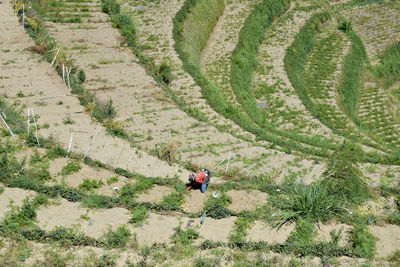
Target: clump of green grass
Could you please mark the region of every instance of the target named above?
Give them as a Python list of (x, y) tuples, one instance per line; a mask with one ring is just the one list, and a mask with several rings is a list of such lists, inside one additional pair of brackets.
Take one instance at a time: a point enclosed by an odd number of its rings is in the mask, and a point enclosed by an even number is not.
[(400, 42), (397, 42), (384, 51), (384, 52), (380, 57), (380, 63), (375, 69), (376, 74), (382, 81), (385, 87), (389, 87), (396, 83), (396, 82), (400, 80)]
[(221, 192), (219, 197), (214, 198), (211, 194), (205, 203), (204, 210), (207, 216), (217, 219), (225, 218), (231, 216), (231, 214), (230, 210), (225, 207), (232, 203), (232, 198), (223, 192)]
[(327, 168), (323, 176), (322, 184), (326, 186), (331, 194), (339, 196), (345, 201), (356, 203), (360, 203), (369, 198), (370, 194), (367, 185), (363, 179), (363, 174), (359, 169), (356, 162), (359, 157), (360, 148), (351, 143), (344, 142), (338, 151), (334, 153), (329, 161)]
[(281, 211), (278, 215), (275, 225), (278, 229), (285, 224), (292, 223), (302, 218), (308, 218), (314, 222), (326, 222), (334, 217), (339, 215), (344, 212), (346, 203), (345, 203), (337, 196), (330, 193), (327, 187), (319, 183), (313, 183), (307, 186), (295, 184), (289, 186), (284, 189), (283, 193), (271, 197), (271, 203)]

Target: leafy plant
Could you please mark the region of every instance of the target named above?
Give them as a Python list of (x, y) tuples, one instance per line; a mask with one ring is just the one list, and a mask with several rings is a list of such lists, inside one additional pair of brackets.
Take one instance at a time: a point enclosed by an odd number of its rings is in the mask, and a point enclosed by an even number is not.
[(64, 166), (61, 171), (61, 175), (65, 176), (70, 175), (74, 173), (79, 171), (82, 167), (80, 164), (80, 162), (75, 160), (70, 159), (67, 164), (67, 165)]
[(134, 210), (130, 211), (132, 212), (132, 216), (130, 220), (130, 222), (134, 224), (135, 226), (139, 226), (142, 225), (145, 220), (149, 217), (149, 213), (146, 207), (142, 206), (138, 206), (132, 209)]
[(101, 239), (105, 244), (107, 247), (112, 248), (122, 247), (126, 245), (130, 239), (131, 235), (131, 234), (130, 230), (125, 226), (127, 225), (121, 225), (114, 231), (113, 231), (110, 225), (107, 230), (103, 235)]
[(356, 224), (353, 229), (350, 233), (352, 243), (355, 254), (360, 257), (371, 259), (373, 258), (376, 250), (376, 244), (375, 237), (371, 234), (366, 226), (367, 225), (360, 224)]
[(91, 179), (84, 179), (83, 183), (78, 186), (79, 189), (88, 192), (93, 192), (94, 190), (99, 188), (104, 185), (102, 181), (101, 180)]

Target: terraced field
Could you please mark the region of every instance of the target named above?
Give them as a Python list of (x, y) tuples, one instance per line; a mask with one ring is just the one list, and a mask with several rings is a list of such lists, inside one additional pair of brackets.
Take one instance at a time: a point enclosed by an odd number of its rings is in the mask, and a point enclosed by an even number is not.
[[(244, 0), (46, 0), (0, 1), (0, 251), (0, 266), (362, 266), (399, 266), (400, 260), (400, 4), (391, 0), (370, 1)], [(198, 189), (186, 190), (187, 176), (203, 168), (211, 169), (213, 174), (209, 187), (204, 195)]]

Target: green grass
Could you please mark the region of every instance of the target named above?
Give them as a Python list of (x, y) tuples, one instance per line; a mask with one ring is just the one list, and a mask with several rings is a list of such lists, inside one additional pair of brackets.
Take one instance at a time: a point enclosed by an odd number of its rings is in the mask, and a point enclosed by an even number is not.
[(400, 42), (398, 42), (386, 49), (380, 57), (380, 64), (374, 68), (377, 76), (382, 82), (384, 86), (388, 88), (393, 85), (400, 80)]
[(279, 211), (275, 225), (278, 229), (286, 224), (295, 222), (302, 218), (307, 218), (313, 222), (326, 222), (335, 217), (337, 217), (345, 211), (346, 205), (338, 196), (331, 194), (326, 186), (318, 183), (313, 183), (307, 186), (295, 184), (287, 187), (281, 194), (271, 197), (271, 202)]

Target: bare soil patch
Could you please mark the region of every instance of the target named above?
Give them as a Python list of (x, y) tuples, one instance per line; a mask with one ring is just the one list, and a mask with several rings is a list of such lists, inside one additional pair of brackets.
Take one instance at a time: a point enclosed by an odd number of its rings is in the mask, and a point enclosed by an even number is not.
[(151, 202), (156, 203), (160, 202), (163, 198), (163, 197), (168, 195), (172, 193), (174, 191), (170, 188), (165, 186), (155, 185), (151, 188), (151, 189), (144, 193), (139, 195), (136, 200), (136, 201), (141, 202)]
[(244, 190), (232, 190), (227, 192), (227, 196), (228, 194), (232, 199), (232, 203), (227, 207), (230, 209), (234, 211), (252, 210), (254, 209), (258, 206), (265, 204), (267, 201), (268, 194), (265, 193), (257, 190), (246, 191)]
[(294, 229), (295, 228), (294, 224), (293, 224), (286, 226), (281, 227), (281, 229), (277, 230), (268, 225), (264, 222), (260, 221), (257, 220), (252, 227), (248, 232), (247, 240), (252, 241), (266, 241), (270, 243), (284, 243)]

